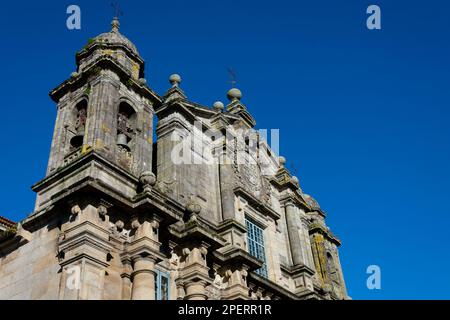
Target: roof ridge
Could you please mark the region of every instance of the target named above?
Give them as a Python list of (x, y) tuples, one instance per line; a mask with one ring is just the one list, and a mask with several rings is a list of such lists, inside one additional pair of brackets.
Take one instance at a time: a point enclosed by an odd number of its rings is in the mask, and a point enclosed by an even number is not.
[(5, 217), (1, 216), (0, 217), (0, 224), (2, 224), (8, 226), (12, 226), (16, 225), (16, 222), (13, 221)]

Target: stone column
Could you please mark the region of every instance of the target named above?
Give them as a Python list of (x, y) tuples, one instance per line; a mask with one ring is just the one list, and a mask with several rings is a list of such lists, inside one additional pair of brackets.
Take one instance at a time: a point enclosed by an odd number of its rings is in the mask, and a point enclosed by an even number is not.
[(207, 300), (206, 286), (211, 282), (208, 273), (209, 269), (206, 260), (206, 256), (208, 252), (209, 244), (202, 242), (199, 243), (190, 243), (188, 247), (181, 249), (182, 262), (183, 266), (179, 274), (178, 283), (184, 287), (184, 295), (183, 299), (190, 300)]
[(202, 280), (198, 281), (187, 281), (185, 284), (185, 288), (186, 294), (185, 299), (188, 300), (206, 300), (207, 296), (205, 288), (207, 284), (207, 282)]
[(105, 272), (110, 265), (107, 255), (114, 250), (110, 242), (109, 219), (106, 208), (102, 205), (97, 208), (90, 204), (82, 210), (78, 204), (74, 204), (71, 209), (71, 216), (68, 222), (62, 225), (60, 234), (57, 244), (57, 249), (59, 253), (59, 262), (63, 271), (60, 280), (59, 299), (84, 299), (88, 300), (92, 299), (97, 300), (103, 298), (105, 277)]
[(131, 278), (132, 270), (131, 263), (128, 259), (128, 261), (123, 261), (124, 268), (124, 272), (121, 274), (122, 282), (122, 300), (129, 300), (131, 299), (132, 285)]
[(135, 217), (132, 223), (132, 227), (136, 230), (132, 241), (127, 248), (133, 262), (132, 282), (133, 281), (131, 300), (155, 300), (155, 274), (154, 270), (155, 264), (162, 260), (159, 255), (159, 251), (161, 243), (158, 241), (159, 231), (158, 233), (160, 217), (153, 215), (150, 217), (146, 217), (142, 224), (138, 221), (137, 217)]
[(134, 270), (132, 274), (133, 279), (132, 296), (132, 300), (155, 300), (155, 275), (154, 271), (155, 259), (150, 256), (139, 256), (134, 259)]
[(299, 234), (299, 228), (296, 222), (296, 213), (294, 205), (292, 202), (287, 202), (285, 205), (285, 211), (287, 227), (288, 235), (289, 239), (292, 258), (293, 265), (298, 265), (303, 263), (303, 260), (301, 246), (301, 242)]

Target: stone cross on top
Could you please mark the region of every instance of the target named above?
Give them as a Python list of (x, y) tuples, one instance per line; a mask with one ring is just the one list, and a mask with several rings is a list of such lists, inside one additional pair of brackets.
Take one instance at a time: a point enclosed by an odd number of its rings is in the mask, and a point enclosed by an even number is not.
[(118, 19), (121, 16), (123, 16), (123, 12), (120, 7), (119, 3), (115, 2), (111, 3), (111, 6), (114, 10), (114, 19)]
[(236, 78), (236, 74), (233, 69), (229, 68), (227, 68), (228, 72), (230, 76), (230, 80), (229, 82), (231, 83), (231, 87), (234, 88), (237, 82)]

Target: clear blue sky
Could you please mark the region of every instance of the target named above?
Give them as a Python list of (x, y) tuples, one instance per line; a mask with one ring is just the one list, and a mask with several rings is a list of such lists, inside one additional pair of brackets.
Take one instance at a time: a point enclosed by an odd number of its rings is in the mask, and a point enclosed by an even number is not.
[[(257, 121), (259, 128), (280, 128), (281, 154), (286, 157), (290, 168), (298, 175), (304, 191), (315, 196), (328, 215), (328, 224), (343, 241), (340, 253), (349, 293), (355, 299), (430, 298), (450, 298), (450, 254), (448, 249), (450, 161), (449, 140), (450, 8), (449, 1), (319, 0), (238, 1), (184, 0), (160, 1), (128, 1), (122, 1), (121, 31), (135, 43), (146, 62), (146, 75), (149, 85), (162, 95), (169, 87), (168, 76), (177, 71), (183, 78), (182, 87), (190, 99), (208, 105), (219, 99), (224, 100), (229, 86), (226, 67), (235, 68), (244, 102)], [(44, 177), (56, 113), (54, 105), (47, 94), (75, 70), (74, 55), (91, 37), (109, 30), (112, 13), (109, 1), (61, 1), (14, 1), (2, 3), (0, 25), (2, 48), (0, 56), (2, 110), (0, 215), (19, 221), (32, 211), (35, 197), (29, 186)], [(365, 27), (366, 7), (377, 3), (382, 9), (382, 31), (370, 31)], [(69, 4), (78, 4), (82, 11), (82, 30), (70, 31), (65, 27), (66, 9)], [(372, 264), (380, 265), (382, 272), (382, 290), (372, 292), (366, 288), (366, 267)]]

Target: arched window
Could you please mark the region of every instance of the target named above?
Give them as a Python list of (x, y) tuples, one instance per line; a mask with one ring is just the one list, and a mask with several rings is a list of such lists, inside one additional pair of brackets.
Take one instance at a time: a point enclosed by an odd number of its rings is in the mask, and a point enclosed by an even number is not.
[(76, 115), (74, 126), (74, 136), (71, 138), (70, 143), (72, 148), (75, 149), (81, 147), (83, 144), (85, 129), (87, 117), (87, 104), (88, 104), (86, 99), (84, 99), (78, 103), (75, 107), (75, 111)]
[(119, 106), (117, 117), (117, 143), (118, 147), (129, 152), (132, 148), (132, 140), (134, 135), (136, 124), (136, 113), (132, 107), (126, 102), (122, 102)]

